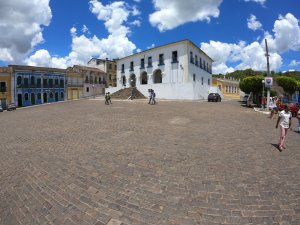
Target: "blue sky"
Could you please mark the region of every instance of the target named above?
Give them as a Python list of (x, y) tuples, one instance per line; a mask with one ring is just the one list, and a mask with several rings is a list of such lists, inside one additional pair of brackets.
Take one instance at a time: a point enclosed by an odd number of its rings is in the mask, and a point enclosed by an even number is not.
[(260, 70), (266, 70), (266, 60), (264, 56), (264, 39), (267, 38), (270, 46), (270, 55), (271, 69), (277, 71), (300, 70), (300, 30), (299, 26), (300, 12), (300, 2), (296, 0), (178, 0), (131, 0), (127, 1), (81, 0), (72, 1), (66, 0), (36, 0), (32, 1), (22, 0), (0, 1), (0, 33), (5, 34), (0, 37), (0, 65), (17, 64), (24, 64), (36, 66), (46, 66), (63, 68), (77, 64), (85, 64), (91, 57), (108, 58), (122, 57), (152, 47), (157, 46), (184, 39), (189, 39), (201, 48), (216, 61), (213, 66), (213, 73), (225, 73), (240, 69), (250, 68)]

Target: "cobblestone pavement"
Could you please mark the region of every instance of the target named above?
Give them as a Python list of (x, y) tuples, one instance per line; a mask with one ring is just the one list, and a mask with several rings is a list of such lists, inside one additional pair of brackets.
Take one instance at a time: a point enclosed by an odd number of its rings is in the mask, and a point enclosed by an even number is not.
[[(243, 107), (234, 101), (218, 103), (196, 102), (175, 102), (161, 101), (158, 105), (150, 106), (144, 101), (116, 101), (110, 106), (104, 105), (104, 100), (90, 99), (21, 109), (11, 112), (0, 113), (0, 224), (10, 225), (29, 224), (139, 225), (146, 224), (194, 225), (241, 224), (300, 225), (300, 135), (293, 131), (289, 131), (287, 139), (287, 151), (279, 152), (275, 146), (278, 140), (278, 132), (275, 128), (275, 120), (267, 119), (265, 115)], [(293, 118), (293, 127), (296, 128), (296, 120)]]

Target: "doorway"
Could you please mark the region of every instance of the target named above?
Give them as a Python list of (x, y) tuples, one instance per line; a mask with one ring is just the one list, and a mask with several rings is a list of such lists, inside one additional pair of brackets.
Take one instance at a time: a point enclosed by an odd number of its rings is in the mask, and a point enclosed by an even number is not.
[(43, 95), (43, 99), (44, 101), (42, 102), (47, 103), (48, 102), (47, 98), (47, 94), (46, 91)]
[(22, 107), (23, 105), (22, 98), (22, 94), (18, 94), (18, 107)]

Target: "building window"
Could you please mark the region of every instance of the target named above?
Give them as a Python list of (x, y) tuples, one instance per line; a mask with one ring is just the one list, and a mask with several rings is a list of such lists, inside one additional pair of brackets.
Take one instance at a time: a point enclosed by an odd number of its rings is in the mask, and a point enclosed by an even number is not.
[(64, 88), (64, 80), (62, 79), (60, 79), (60, 88)]
[(206, 63), (204, 59), (203, 62), (203, 69), (206, 70)]
[(89, 87), (86, 87), (86, 92), (89, 92)]
[(33, 76), (31, 76), (31, 80), (30, 83), (31, 87), (34, 87), (35, 85), (35, 77)]
[(48, 80), (47, 79), (43, 79), (43, 88), (47, 88), (48, 86)]
[(61, 94), (61, 99), (64, 100), (64, 93), (63, 92), (59, 93)]
[(202, 69), (202, 59), (200, 57), (199, 62), (200, 60), (199, 64), (201, 69)]
[(23, 77), (19, 76), (17, 78), (17, 87), (21, 87), (22, 83), (22, 78)]
[(100, 76), (99, 79), (99, 84), (102, 84), (102, 81)]
[(148, 57), (148, 66), (146, 67), (152, 67), (152, 57)]
[(85, 79), (85, 83), (88, 83), (88, 76), (86, 76)]
[(209, 72), (209, 67), (207, 62), (206, 71)]
[(6, 92), (6, 82), (0, 82), (0, 92)]
[(37, 93), (37, 99), (40, 100), (41, 100), (41, 93)]
[(25, 93), (24, 100), (27, 101), (29, 100), (29, 96), (28, 93)]
[(109, 64), (109, 70), (112, 70), (112, 64)]
[(53, 99), (53, 92), (50, 92), (50, 98)]
[(37, 88), (41, 88), (41, 78), (37, 78)]
[(109, 79), (111, 82), (112, 78), (112, 75), (110, 73), (109, 75)]
[(121, 71), (121, 73), (124, 73), (125, 71), (125, 66), (126, 65), (122, 64)]
[(53, 88), (53, 79), (49, 79), (49, 87), (52, 88)]
[(55, 87), (58, 87), (59, 85), (59, 80), (56, 78), (54, 82), (55, 83)]
[(173, 51), (172, 54), (172, 63), (178, 63), (178, 56), (177, 51)]
[(208, 78), (208, 85), (210, 85), (210, 78)]
[(145, 67), (145, 60), (146, 59), (142, 58), (140, 64), (140, 69), (144, 69)]
[(130, 63), (130, 71), (134, 71), (134, 62), (132, 60)]
[(93, 84), (93, 78), (90, 74), (90, 79), (89, 79), (91, 84)]
[(164, 65), (164, 54), (159, 54), (159, 62), (158, 66)]
[(196, 80), (196, 76), (197, 75), (193, 74), (193, 79), (194, 83)]
[(204, 78), (202, 76), (201, 80), (202, 86), (204, 83)]
[(190, 63), (194, 64), (193, 52), (190, 52)]
[(195, 55), (195, 65), (198, 66), (198, 57), (199, 56)]
[(29, 79), (28, 78), (24, 78), (24, 88), (28, 88), (29, 84)]

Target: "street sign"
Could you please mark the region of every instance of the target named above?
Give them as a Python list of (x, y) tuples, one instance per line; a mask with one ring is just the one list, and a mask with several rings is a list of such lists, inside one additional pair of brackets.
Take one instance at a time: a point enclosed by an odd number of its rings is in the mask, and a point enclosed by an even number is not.
[(267, 88), (271, 88), (273, 84), (273, 77), (265, 77), (265, 87)]

